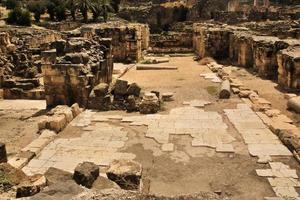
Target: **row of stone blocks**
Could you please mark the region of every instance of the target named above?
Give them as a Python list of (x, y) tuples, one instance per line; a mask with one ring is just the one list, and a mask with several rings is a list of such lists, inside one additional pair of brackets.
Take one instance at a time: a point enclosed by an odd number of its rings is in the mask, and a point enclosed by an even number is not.
[(33, 141), (24, 148), (15, 156), (13, 158), (9, 159), (8, 163), (12, 166), (19, 169), (23, 168), (30, 160), (40, 153), (40, 151), (54, 139), (58, 133), (64, 129), (67, 125), (69, 123), (78, 115), (82, 112), (82, 109), (77, 105), (79, 104), (75, 104), (70, 107), (66, 106), (58, 106), (48, 112), (46, 116), (42, 117), (42, 119), (38, 122), (38, 126), (40, 133), (39, 137)]
[(57, 133), (63, 130), (67, 125), (69, 123), (78, 115), (81, 113), (81, 109), (79, 107), (77, 103), (75, 104), (74, 104), (70, 107), (62, 105), (57, 106), (50, 111), (47, 116), (42, 117), (42, 119), (38, 122), (38, 126), (39, 130), (48, 129), (56, 132)]
[[(230, 81), (231, 90), (245, 101), (257, 114), (261, 119), (270, 129), (273, 133), (277, 135), (282, 142), (293, 154), (296, 159), (300, 162), (300, 130), (296, 126), (292, 124), (294, 122), (290, 118), (283, 114), (278, 109), (272, 109), (272, 106), (270, 102), (263, 98), (259, 97), (256, 91), (251, 90), (244, 86), (242, 82), (238, 79), (232, 77), (223, 70), (225, 69), (219, 66), (219, 71), (224, 71), (217, 73), (224, 79), (229, 79)], [(289, 94), (285, 95), (286, 100), (287, 99), (295, 98), (293, 94)], [(209, 65), (211, 69), (214, 69), (213, 65)]]

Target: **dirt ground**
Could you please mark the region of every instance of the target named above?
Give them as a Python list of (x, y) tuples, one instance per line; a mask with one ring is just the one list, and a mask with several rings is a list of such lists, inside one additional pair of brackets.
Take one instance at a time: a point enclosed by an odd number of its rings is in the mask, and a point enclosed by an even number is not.
[[(157, 156), (154, 155), (153, 148), (147, 147), (157, 145), (155, 141), (144, 137), (135, 131), (128, 128), (130, 135), (129, 143), (125, 151), (135, 153), (137, 156), (136, 160), (142, 163), (144, 170), (144, 178), (149, 185), (149, 193), (153, 193), (170, 196), (181, 194), (195, 193), (201, 191), (219, 192), (234, 199), (262, 199), (267, 196), (273, 196), (273, 192), (266, 179), (257, 176), (254, 169), (266, 167), (263, 165), (258, 165), (255, 158), (250, 157), (240, 136), (233, 127), (229, 127), (229, 131), (237, 140), (234, 144), (235, 148), (238, 149), (238, 154), (229, 154), (215, 153), (211, 148), (199, 148), (191, 147), (191, 138), (187, 136), (182, 137), (172, 138), (176, 145), (176, 149), (175, 153), (168, 153)], [(174, 92), (174, 101), (165, 104), (165, 114), (173, 108), (182, 106), (182, 102), (197, 99), (210, 101), (214, 104), (205, 107), (205, 110), (216, 111), (223, 115), (222, 109), (227, 108), (233, 108), (241, 101), (236, 96), (229, 100), (218, 100), (217, 96), (219, 88), (219, 84), (201, 78), (199, 74), (211, 72), (206, 68), (193, 61), (192, 57), (180, 57), (174, 58), (164, 65), (178, 66), (178, 70), (166, 70), (148, 71), (130, 70), (123, 78), (131, 82), (136, 82), (146, 91), (156, 90), (162, 92)], [(177, 154), (178, 160), (174, 160), (174, 154)], [(182, 160), (189, 160), (186, 162), (179, 162)], [(227, 120), (225, 116), (222, 117)]]
[(271, 80), (264, 79), (256, 75), (255, 74), (252, 70), (248, 70), (244, 68), (238, 68), (234, 67), (232, 71), (232, 74), (240, 79), (245, 86), (252, 90), (256, 90), (259, 94), (259, 95), (267, 100), (272, 103), (272, 107), (279, 110), (284, 114), (288, 116), (292, 119), (293, 119), (295, 124), (299, 127), (300, 115), (294, 112), (287, 109), (287, 104), (288, 100), (284, 98), (284, 94), (289, 92), (280, 88), (276, 82)]
[[(170, 63), (163, 64), (169, 66), (177, 66), (179, 70), (156, 70), (142, 71), (132, 68), (122, 78), (139, 84), (144, 91), (174, 92), (174, 101), (163, 103), (163, 111), (158, 114), (168, 114), (171, 109), (182, 107), (184, 101), (199, 100), (211, 101), (211, 105), (206, 106), (204, 110), (217, 112), (228, 126), (227, 131), (235, 140), (233, 144), (236, 153), (216, 153), (215, 149), (204, 147), (195, 147), (191, 146), (192, 137), (188, 135), (171, 135), (170, 142), (174, 143), (175, 149), (171, 152), (163, 152), (160, 145), (153, 139), (145, 136), (147, 126), (134, 126), (115, 120), (109, 122), (113, 126), (121, 126), (127, 133), (128, 141), (119, 151), (136, 155), (135, 160), (141, 163), (143, 167), (143, 192), (147, 194), (156, 194), (170, 196), (202, 192), (215, 192), (234, 200), (261, 200), (265, 197), (273, 197), (274, 193), (266, 178), (257, 177), (255, 169), (269, 168), (268, 164), (257, 164), (257, 158), (251, 157), (241, 135), (234, 127), (224, 113), (223, 109), (234, 109), (237, 104), (242, 102), (236, 95), (228, 100), (218, 100), (217, 96), (220, 85), (200, 77), (200, 73), (209, 73), (208, 67), (200, 65), (191, 57), (175, 57), (170, 59)], [(4, 101), (0, 102), (0, 140), (6, 143), (10, 154), (15, 153), (36, 137), (38, 116), (44, 112), (45, 102), (36, 103), (22, 102), (14, 103), (15, 109), (9, 108)], [(264, 85), (257, 89), (262, 96), (271, 101), (274, 107), (280, 109), (284, 112), (286, 100), (283, 99), (283, 94), (276, 90), (273, 83), (252, 76), (239, 70), (236, 75), (243, 76), (244, 84), (249, 87), (254, 84)], [(72, 126), (68, 126), (64, 131), (59, 134), (57, 138), (76, 138), (85, 133), (83, 129)], [(274, 158), (275, 161), (280, 161), (299, 171), (298, 163), (291, 157)], [(137, 113), (126, 113), (122, 111), (108, 111), (100, 114), (107, 115), (140, 115)], [(279, 98), (272, 98), (272, 94), (277, 94)], [(100, 168), (101, 173), (105, 173), (105, 168)]]
[(12, 156), (18, 152), (27, 145), (34, 139), (38, 137), (38, 128), (37, 124), (39, 117), (43, 112), (46, 106), (45, 101), (16, 100), (0, 100), (0, 141), (6, 144), (6, 148), (7, 150), (8, 156)]

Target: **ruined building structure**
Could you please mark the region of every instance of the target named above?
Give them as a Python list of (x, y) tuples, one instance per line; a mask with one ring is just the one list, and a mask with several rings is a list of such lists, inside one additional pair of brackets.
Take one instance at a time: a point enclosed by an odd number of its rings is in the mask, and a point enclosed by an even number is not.
[(159, 0), (147, 1), (143, 0), (135, 1), (121, 0), (118, 16), (127, 20), (118, 20), (105, 23), (89, 24), (71, 23), (73, 22), (47, 24), (48, 29), (24, 28), (0, 28), (0, 85), (3, 97), (9, 99), (47, 99), (47, 105), (51, 107), (60, 104), (70, 105), (75, 102), (86, 108), (90, 94), (94, 87), (100, 83), (112, 83), (113, 63), (136, 63), (142, 61), (145, 53), (169, 54), (174, 53), (195, 53), (200, 59), (209, 56), (221, 61), (226, 61), (238, 66), (255, 70), (260, 76), (277, 81), (283, 87), (291, 89), (299, 89), (298, 78), (299, 38), (300, 40), (299, 10), (297, 6), (278, 7), (272, 3), (259, 1), (257, 6), (253, 5), (254, 1), (227, 0), (223, 1), (212, 0), (204, 1), (187, 0), (183, 1)]
[[(274, 80), (278, 80), (281, 85), (286, 88), (299, 89), (299, 85), (297, 83), (297, 72), (296, 67), (300, 56), (299, 47), (300, 43), (298, 33), (292, 39), (290, 33), (294, 31), (295, 27), (291, 28), (291, 30), (286, 30), (285, 34), (281, 32), (281, 38), (271, 35), (263, 35), (253, 28), (248, 28), (244, 26), (232, 26), (200, 23), (198, 24), (194, 24), (194, 33), (193, 42), (195, 51), (200, 58), (208, 57), (212, 57), (218, 60), (230, 60), (231, 63), (241, 67), (252, 68), (257, 71), (260, 76)], [(272, 30), (276, 33), (275, 29)]]

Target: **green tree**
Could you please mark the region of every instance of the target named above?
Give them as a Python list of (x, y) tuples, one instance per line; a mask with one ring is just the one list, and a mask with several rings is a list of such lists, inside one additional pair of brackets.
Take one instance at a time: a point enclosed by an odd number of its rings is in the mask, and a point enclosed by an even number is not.
[(114, 12), (114, 10), (111, 4), (111, 1), (109, 0), (93, 0), (92, 3), (91, 12), (92, 10), (94, 20), (97, 20), (99, 16), (102, 16), (104, 21), (107, 22), (108, 18), (108, 13), (110, 12)]
[(83, 17), (85, 23), (86, 22), (88, 21), (88, 12), (89, 10), (93, 10), (94, 8), (93, 6), (96, 4), (93, 4), (93, 0), (75, 0), (75, 7), (79, 9)]
[(24, 26), (31, 26), (31, 16), (30, 12), (26, 9), (23, 9), (19, 7), (17, 7), (15, 8), (9, 12), (8, 17), (6, 21), (9, 24), (14, 24)]
[(66, 9), (65, 5), (62, 4), (55, 7), (55, 15), (57, 20), (60, 21), (65, 20), (66, 18)]
[(30, 12), (26, 9), (23, 9), (22, 12), (21, 16), (20, 16), (18, 21), (18, 25), (25, 26), (31, 26), (31, 16)]
[(113, 12), (114, 10), (111, 5), (111, 1), (109, 0), (99, 0), (101, 1), (102, 15), (104, 22), (107, 22), (108, 18), (108, 14), (109, 12)]
[(5, 1), (4, 2), (4, 6), (8, 9), (13, 9), (17, 7), (21, 7), (21, 1), (17, 0), (7, 0)]
[(44, 14), (46, 10), (46, 6), (45, 2), (41, 0), (42, 1), (31, 1), (27, 3), (27, 7), (30, 12), (34, 13), (34, 17), (36, 22), (40, 22), (40, 18), (42, 14)]
[(46, 7), (47, 11), (51, 20), (54, 21), (55, 19), (55, 7), (56, 7), (55, 3), (49, 0), (48, 2), (47, 0)]
[(67, 0), (67, 1), (66, 5), (69, 10), (70, 10), (72, 18), (75, 22), (76, 19), (76, 10), (77, 10), (76, 6), (76, 2), (75, 1), (77, 0)]
[(98, 20), (99, 16), (100, 16), (102, 11), (101, 0), (92, 0), (92, 2), (91, 11), (93, 15), (93, 20), (96, 21)]

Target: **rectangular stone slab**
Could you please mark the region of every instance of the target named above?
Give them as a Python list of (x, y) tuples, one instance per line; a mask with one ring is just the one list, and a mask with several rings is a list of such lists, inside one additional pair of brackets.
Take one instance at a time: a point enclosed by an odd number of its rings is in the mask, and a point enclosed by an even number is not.
[(170, 66), (156, 65), (137, 65), (136, 68), (136, 70), (177, 70), (178, 68), (174, 66)]

